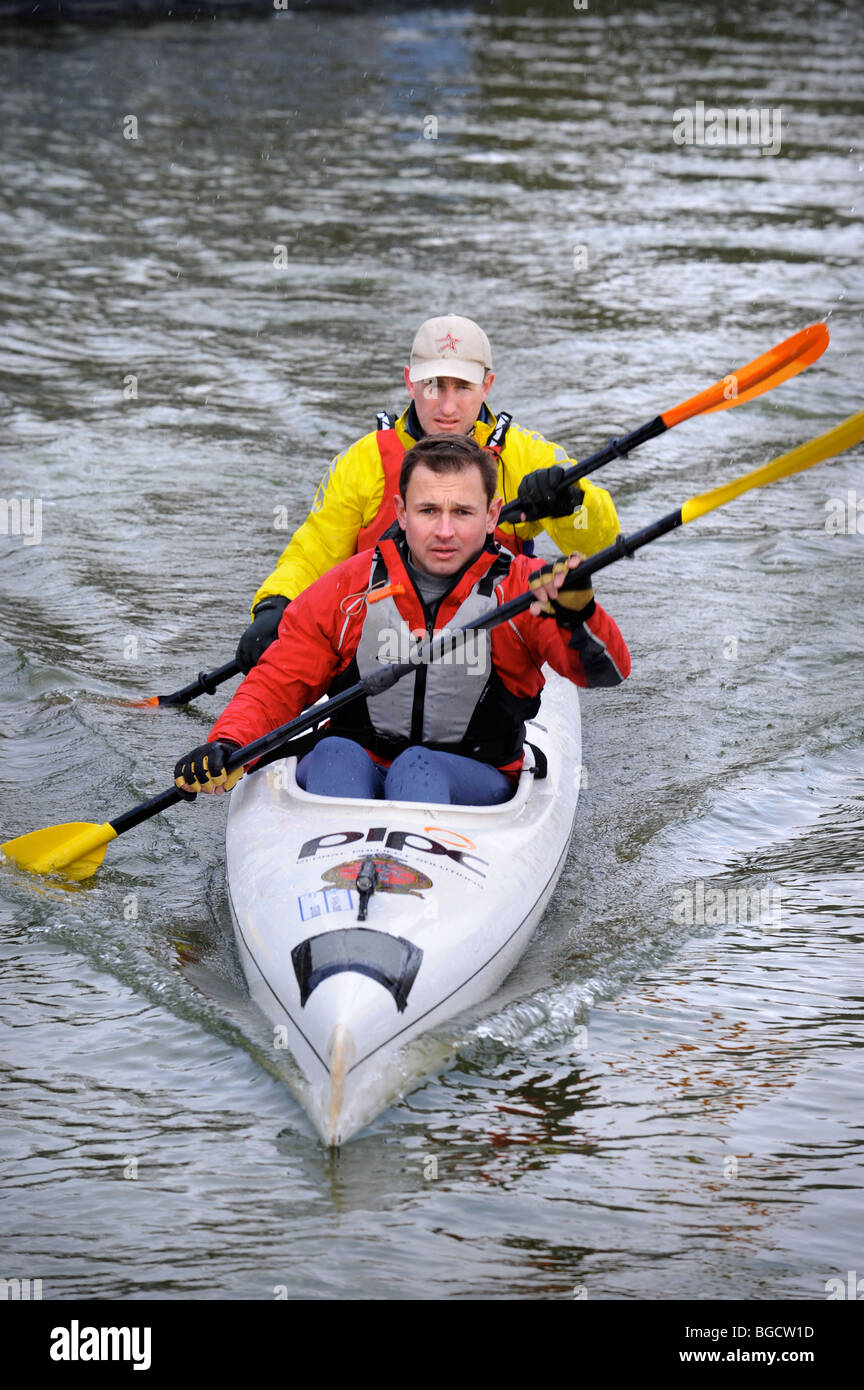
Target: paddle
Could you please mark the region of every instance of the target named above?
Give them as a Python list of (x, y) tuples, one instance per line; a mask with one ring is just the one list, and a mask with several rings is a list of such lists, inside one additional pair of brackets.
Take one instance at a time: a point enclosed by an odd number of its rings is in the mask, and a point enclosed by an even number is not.
[[(788, 338), (761, 356), (718, 381), (712, 386), (662, 414), (620, 439), (613, 439), (603, 448), (564, 473), (559, 487), (563, 489), (592, 473), (617, 457), (624, 457), (636, 447), (687, 420), (696, 416), (734, 407), (768, 391), (802, 371), (820, 357), (828, 346), (829, 336), (826, 325), (818, 323), (809, 326)], [(518, 523), (523, 513), (518, 499), (502, 508), (498, 523)]]
[[(624, 457), (639, 445), (694, 416), (733, 407), (770, 390), (803, 370), (824, 353), (829, 341), (827, 326), (817, 322), (788, 338), (752, 362), (725, 377), (707, 389), (620, 439), (612, 439), (605, 447), (565, 473), (562, 480), (562, 488), (595, 471), (616, 457)], [(196, 681), (171, 694), (124, 702), (131, 707), (174, 706), (186, 703), (205, 693), (213, 693), (215, 687), (239, 673), (240, 666), (233, 660), (209, 673), (201, 672)], [(518, 522), (522, 514), (518, 500), (502, 508), (498, 524)]]
[[(593, 574), (671, 530), (729, 502), (745, 492), (806, 469), (849, 448), (864, 439), (864, 410), (825, 434), (724, 485), (687, 500), (679, 509), (580, 563), (566, 578), (564, 588), (584, 588)], [(194, 797), (173, 787), (105, 824), (68, 823), (39, 830), (3, 843), (0, 849), (21, 867), (40, 874), (62, 871), (75, 880), (90, 877), (101, 864), (108, 842), (179, 801)], [(536, 598), (530, 589), (461, 628), (439, 636), (414, 661), (385, 666), (322, 705), (317, 706), (233, 753), (225, 763), (229, 771), (271, 752), (355, 699), (377, 695), (417, 668), (420, 661), (444, 656), (466, 632), (490, 629), (527, 609)]]
[(122, 701), (130, 707), (167, 706), (177, 706), (187, 703), (205, 693), (212, 694), (217, 686), (240, 673), (241, 669), (237, 661), (233, 660), (209, 672), (200, 672), (195, 681), (177, 691), (167, 695), (159, 695), (140, 700)]

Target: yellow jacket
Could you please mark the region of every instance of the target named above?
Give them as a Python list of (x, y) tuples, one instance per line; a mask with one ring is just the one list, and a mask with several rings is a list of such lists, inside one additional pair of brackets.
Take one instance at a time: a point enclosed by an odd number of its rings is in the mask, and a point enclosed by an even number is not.
[[(375, 430), (335, 457), (318, 488), (309, 517), (294, 533), (277, 566), (255, 594), (252, 607), (267, 596), (282, 595), (292, 599), (337, 564), (355, 553), (359, 531), (373, 521), (383, 501), (384, 473)], [(616, 510), (608, 492), (586, 479), (577, 484), (584, 492), (583, 504), (574, 515), (502, 527), (527, 541), (545, 530), (562, 554), (578, 551), (590, 556), (613, 542), (620, 531)], [(499, 460), (498, 492), (505, 503), (516, 498), (520, 481), (529, 472), (559, 464), (568, 468), (575, 463), (562, 447), (514, 423), (509, 426)], [(485, 404), (472, 432), (479, 445), (485, 445), (498, 421)], [(395, 429), (406, 450), (415, 441), (406, 424), (411, 406), (396, 421)]]

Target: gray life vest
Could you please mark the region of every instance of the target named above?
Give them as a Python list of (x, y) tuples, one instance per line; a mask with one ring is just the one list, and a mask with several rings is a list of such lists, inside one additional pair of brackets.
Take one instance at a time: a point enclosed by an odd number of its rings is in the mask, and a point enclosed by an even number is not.
[[(524, 721), (536, 713), (540, 698), (523, 699), (506, 690), (493, 666), (491, 635), (485, 632), (465, 634), (441, 660), (417, 660), (417, 671), (367, 701), (358, 701), (333, 715), (328, 732), (356, 739), (379, 756), (390, 760), (408, 746), (420, 744), (499, 765), (507, 764), (520, 756), (524, 737)], [(366, 604), (363, 630), (353, 659), (329, 689), (330, 696), (392, 662), (412, 661), (421, 656), (420, 642), (428, 643), (429, 630), (412, 633), (391, 596)], [(452, 631), (487, 613), (494, 605), (494, 589), (510, 568), (511, 556), (502, 552), (465, 597), (446, 630)], [(370, 565), (369, 588), (388, 578), (387, 566), (376, 548)], [(424, 605), (430, 627), (433, 617)]]

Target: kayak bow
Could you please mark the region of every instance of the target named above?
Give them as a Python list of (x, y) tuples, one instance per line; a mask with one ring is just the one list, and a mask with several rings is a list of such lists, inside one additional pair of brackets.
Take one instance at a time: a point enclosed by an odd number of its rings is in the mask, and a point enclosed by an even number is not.
[(274, 1027), (274, 1047), (287, 1047), (302, 1071), (301, 1099), (323, 1142), (337, 1147), (376, 1117), (394, 1098), (419, 1079), (409, 1055), (412, 1041), (489, 997), (522, 956), (553, 892), (567, 854), (579, 791), (581, 750), (578, 695), (573, 684), (549, 671), (540, 710), (527, 735), (544, 757), (529, 752), (513, 799), (488, 808), (313, 796), (296, 785), (294, 757), (241, 782), (231, 794), (226, 838), (229, 896), (238, 949), (252, 998)]

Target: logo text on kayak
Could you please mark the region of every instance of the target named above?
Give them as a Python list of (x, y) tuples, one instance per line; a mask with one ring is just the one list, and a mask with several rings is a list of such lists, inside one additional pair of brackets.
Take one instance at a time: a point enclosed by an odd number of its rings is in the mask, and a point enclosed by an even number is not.
[(354, 830), (328, 833), (311, 839), (303, 844), (298, 855), (298, 861), (314, 857), (321, 851), (361, 841), (375, 843), (396, 851), (407, 850), (424, 854), (445, 856), (482, 877), (486, 875), (479, 865), (488, 866), (488, 861), (463, 849), (451, 847), (416, 831), (390, 830), (386, 827), (374, 827), (365, 832)]
[(760, 153), (775, 156), (781, 152), (782, 107), (719, 108), (707, 107), (701, 99), (691, 108), (678, 108), (673, 113), (673, 141), (679, 145), (757, 147)]

